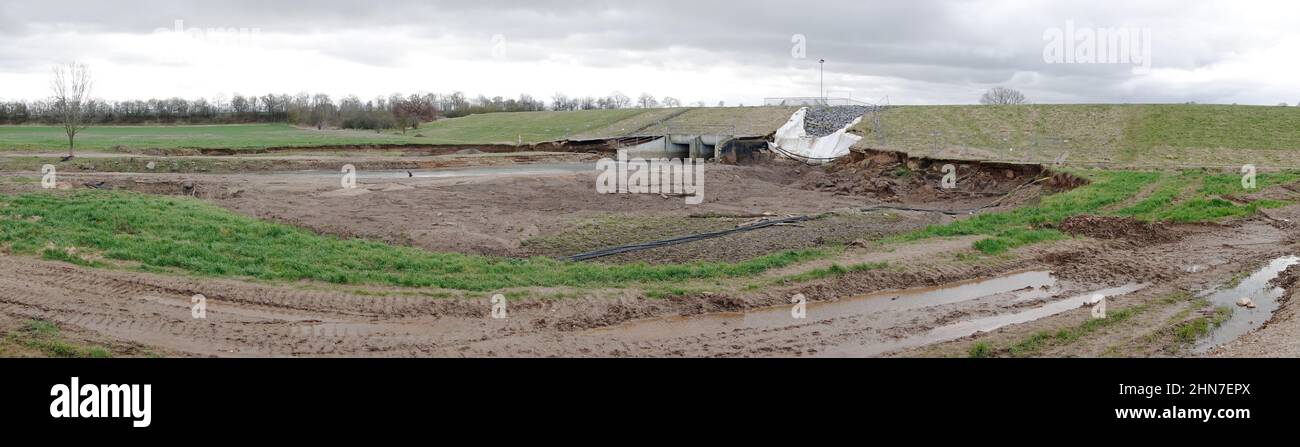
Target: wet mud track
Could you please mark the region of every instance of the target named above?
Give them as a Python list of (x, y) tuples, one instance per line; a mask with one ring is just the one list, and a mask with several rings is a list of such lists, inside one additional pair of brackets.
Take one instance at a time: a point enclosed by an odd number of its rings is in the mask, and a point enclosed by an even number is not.
[[(1079, 241), (1021, 252), (1018, 259), (982, 266), (927, 261), (941, 252), (916, 251), (914, 262), (899, 261), (900, 270), (869, 271), (803, 284), (775, 287), (746, 296), (698, 296), (659, 300), (619, 294), (588, 298), (511, 301), (508, 319), (492, 319), (489, 298), (437, 299), (420, 296), (373, 296), (308, 284), (267, 284), (89, 268), (22, 257), (0, 256), (0, 313), (11, 319), (39, 319), (102, 335), (105, 339), (155, 347), (172, 355), (219, 356), (406, 356), (474, 357), (836, 356), (908, 355), (926, 346), (1088, 311), (1082, 304), (1098, 292), (1118, 303), (1158, 286), (1207, 287), (1217, 279), (1196, 275), (1239, 265), (1247, 269), (1293, 250), (1288, 233), (1259, 218), (1233, 225), (1192, 228), (1177, 242), (1132, 246), (1117, 241), (1101, 244)], [(193, 319), (191, 298), (197, 293), (206, 297), (206, 319)], [(807, 296), (806, 319), (793, 318), (791, 295)]]

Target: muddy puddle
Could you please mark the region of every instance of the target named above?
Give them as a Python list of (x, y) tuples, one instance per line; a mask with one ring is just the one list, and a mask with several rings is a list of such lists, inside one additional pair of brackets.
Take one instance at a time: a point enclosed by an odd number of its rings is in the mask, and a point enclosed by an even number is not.
[[(357, 172), (357, 179), (361, 181), (372, 180), (388, 180), (410, 178), (424, 179), (493, 176), (518, 176), (566, 174), (595, 172), (595, 163), (542, 163), (540, 164), (448, 168), (417, 170), (362, 170)], [(341, 174), (337, 171), (319, 170), (265, 173), (269, 175), (286, 176), (338, 178)]]
[(984, 332), (988, 332), (1010, 325), (1024, 323), (1056, 315), (1071, 310), (1080, 308), (1099, 297), (1107, 299), (1135, 292), (1148, 286), (1144, 284), (1128, 284), (1122, 286), (1093, 291), (1050, 302), (1024, 311), (973, 319), (938, 327), (921, 334), (877, 344), (851, 343), (836, 346), (821, 352), (819, 356), (836, 357), (861, 357), (877, 355), (892, 351), (923, 346), (930, 344), (954, 340)]
[[(856, 327), (858, 336), (828, 342), (816, 355), (836, 357), (862, 357), (880, 355), (891, 351), (951, 340), (1013, 324), (1031, 321), (1079, 308), (1096, 295), (1111, 297), (1141, 290), (1146, 285), (1134, 284), (1083, 293), (1071, 293), (1048, 271), (1027, 271), (986, 279), (961, 282), (935, 287), (873, 293), (832, 302), (808, 303), (804, 319), (795, 319), (792, 305), (767, 308), (746, 312), (732, 312), (642, 320), (608, 328), (594, 329), (594, 333), (624, 340), (645, 341), (657, 339), (738, 331), (764, 331), (781, 328), (840, 325)], [(987, 315), (948, 319), (941, 316), (941, 315)]]
[[(1216, 347), (1233, 340), (1261, 326), (1270, 319), (1279, 306), (1278, 300), (1284, 295), (1285, 290), (1269, 285), (1271, 281), (1278, 277), (1281, 272), (1289, 267), (1300, 263), (1300, 256), (1287, 256), (1270, 261), (1267, 265), (1239, 282), (1236, 286), (1229, 289), (1215, 289), (1201, 295), (1215, 307), (1227, 307), (1233, 309), (1231, 317), (1196, 344), (1194, 352), (1205, 353)], [(1253, 309), (1238, 306), (1237, 302), (1242, 298), (1250, 298), (1257, 307)]]

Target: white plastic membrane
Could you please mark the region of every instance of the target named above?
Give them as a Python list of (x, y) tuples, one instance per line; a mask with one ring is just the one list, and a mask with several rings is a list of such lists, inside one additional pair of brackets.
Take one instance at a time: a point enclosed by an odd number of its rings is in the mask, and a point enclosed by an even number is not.
[(776, 152), (791, 158), (810, 164), (816, 164), (825, 163), (848, 154), (851, 146), (862, 140), (861, 136), (848, 133), (848, 129), (859, 123), (863, 117), (859, 117), (845, 127), (832, 134), (822, 137), (809, 137), (803, 124), (808, 108), (802, 108), (793, 114), (789, 121), (777, 130), (769, 146)]

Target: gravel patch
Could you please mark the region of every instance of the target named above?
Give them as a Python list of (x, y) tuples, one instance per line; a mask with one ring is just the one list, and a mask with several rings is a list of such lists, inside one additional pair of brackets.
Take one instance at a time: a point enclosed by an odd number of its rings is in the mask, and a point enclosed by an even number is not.
[(830, 106), (828, 107), (814, 107), (809, 109), (805, 116), (805, 130), (810, 137), (821, 137), (829, 135), (843, 128), (869, 111), (871, 107), (863, 106)]

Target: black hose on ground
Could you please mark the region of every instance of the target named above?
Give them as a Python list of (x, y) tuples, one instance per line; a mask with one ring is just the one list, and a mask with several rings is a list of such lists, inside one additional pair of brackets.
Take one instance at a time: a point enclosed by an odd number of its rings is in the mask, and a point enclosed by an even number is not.
[[(670, 239), (641, 243), (609, 248), (573, 255), (561, 259), (571, 261), (583, 261), (625, 253), (663, 247), (750, 231), (777, 225), (787, 224), (819, 219), (833, 213), (824, 213), (810, 216), (798, 216), (782, 219), (761, 222), (732, 229), (686, 236)], [(938, 213), (955, 216), (973, 213), (997, 206), (1007, 198), (1021, 189), (1046, 178), (1040, 177), (1025, 183), (1012, 190), (994, 201), (980, 207), (962, 210), (944, 210), (882, 205), (865, 208), (860, 211), (866, 212), (881, 210), (891, 210)]]
[(670, 239), (608, 248), (570, 256), (562, 259), (570, 261), (582, 261), (624, 253), (673, 245), (724, 236), (737, 233), (745, 232), (778, 225), (794, 223), (818, 219), (830, 213), (824, 213), (819, 215), (807, 216), (799, 216), (776, 220), (764, 221), (727, 230), (686, 236)]

